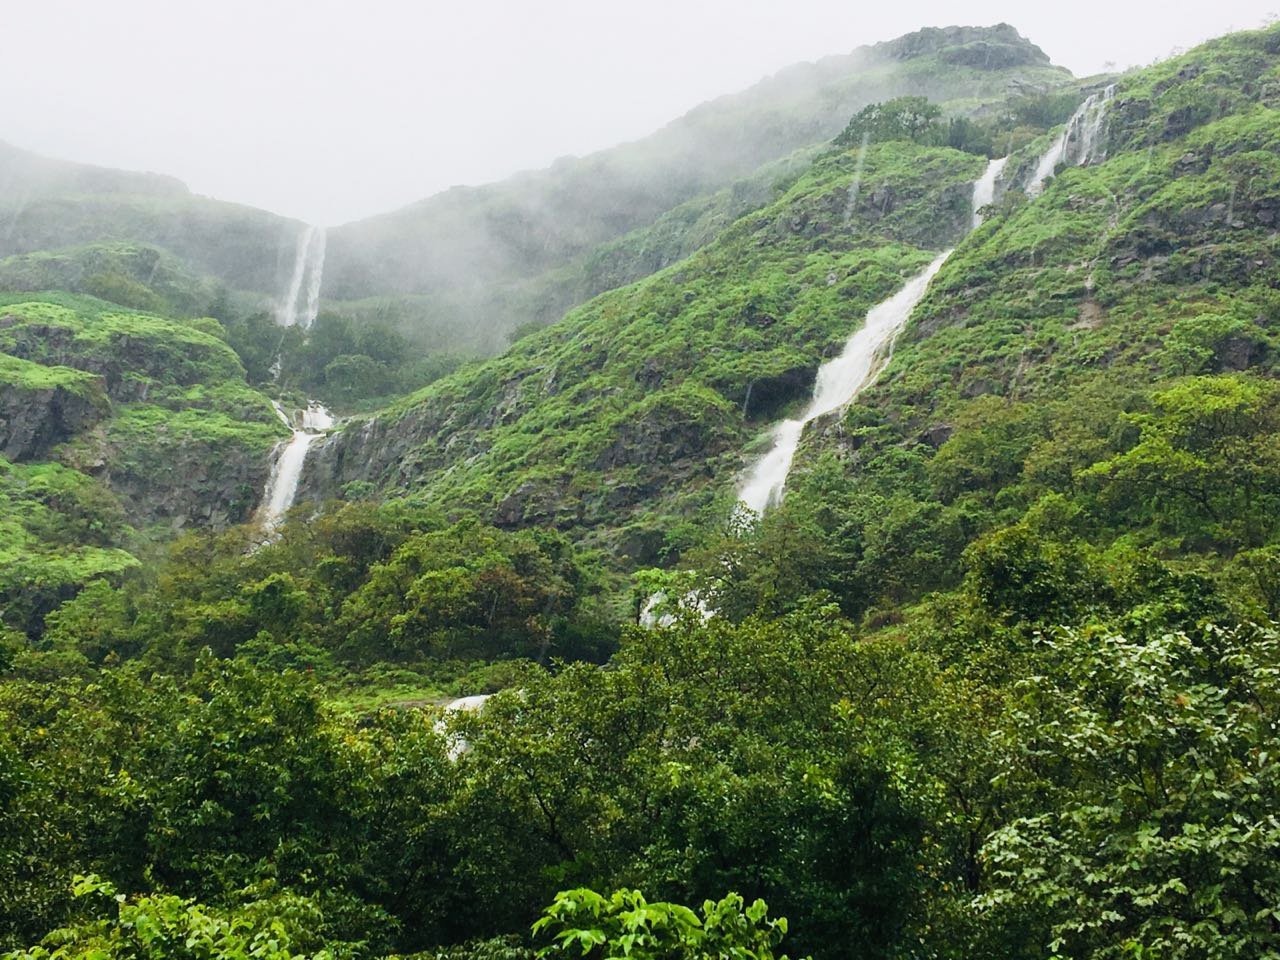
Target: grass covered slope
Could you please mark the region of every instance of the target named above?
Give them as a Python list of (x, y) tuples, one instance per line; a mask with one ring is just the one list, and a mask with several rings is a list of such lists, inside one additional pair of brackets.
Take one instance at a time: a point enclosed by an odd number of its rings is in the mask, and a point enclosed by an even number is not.
[(1211, 577), (1257, 617), (1280, 614), (1280, 457), (1276, 445), (1280, 358), (1280, 239), (1280, 28), (1232, 36), (1120, 80), (1105, 129), (1107, 160), (1091, 167), (1063, 169), (1034, 203), (1014, 191), (939, 273), (878, 385), (849, 410), (806, 437), (785, 508), (764, 524), (802, 544), (810, 563), (796, 567), (796, 594), (819, 588), (834, 590), (847, 612), (888, 611), (942, 588), (972, 588), (1009, 616), (1032, 609), (1070, 583), (1075, 605), (1119, 603), (1164, 563), (1180, 574)]
[(246, 385), (243, 365), (225, 341), (221, 326), (214, 320), (177, 321), (123, 310), (100, 300), (67, 294), (48, 294), (23, 302), (18, 295), (0, 296), (0, 350), (14, 362), (49, 371), (74, 368), (82, 378), (87, 377), (111, 400), (111, 415), (94, 429), (59, 437), (58, 459), (97, 476), (124, 499), (130, 519), (141, 525), (224, 524), (248, 519), (267, 476), (270, 450), (284, 432), (266, 397)]
[(349, 483), (480, 510), (507, 525), (544, 523), (609, 540), (617, 529), (631, 525), (624, 550), (651, 556), (672, 526), (707, 504), (738, 464), (738, 450), (789, 404), (807, 396), (815, 370), (857, 327), (866, 311), (965, 232), (970, 214), (970, 184), (982, 171), (982, 158), (952, 150), (894, 143), (871, 148), (860, 165), (857, 151), (835, 150), (823, 157), (776, 202), (740, 220), (704, 251), (646, 281), (601, 296), (546, 330), (520, 341), (505, 357), (463, 369), (370, 421), (357, 422), (315, 451), (308, 484), (318, 494), (337, 494)]
[(136, 564), (128, 552), (140, 542), (136, 529), (158, 533), (189, 525), (217, 527), (249, 519), (267, 478), (271, 449), (285, 432), (266, 397), (248, 387), (241, 364), (215, 320), (178, 321), (130, 311), (91, 297), (57, 293), (0, 295), (0, 458), (4, 476), (0, 502), (0, 523), (5, 531), (3, 596), (7, 623), (28, 628), (53, 604), (98, 575), (115, 575)]
[(209, 277), (198, 277), (177, 257), (156, 247), (125, 241), (107, 241), (53, 250), (45, 250), (8, 257), (0, 261), (0, 290), (13, 292), (59, 290), (88, 294), (132, 309), (169, 316), (205, 316), (218, 309), (227, 295), (224, 287)]

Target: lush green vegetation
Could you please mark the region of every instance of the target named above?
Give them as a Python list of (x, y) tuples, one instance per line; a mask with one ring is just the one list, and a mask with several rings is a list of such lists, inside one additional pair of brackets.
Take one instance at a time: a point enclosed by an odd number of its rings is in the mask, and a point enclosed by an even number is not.
[[(784, 617), (683, 624), (630, 638), (605, 672), (584, 663), (548, 672), (531, 666), (480, 715), (454, 715), (443, 737), (428, 712), (391, 710), (357, 718), (325, 708), (314, 680), (301, 673), (202, 658), (182, 681), (127, 667), (56, 680), (10, 680), (0, 690), (4, 735), (5, 928), (21, 944), (78, 914), (71, 875), (88, 869), (131, 891), (167, 890), (218, 911), (239, 910), (277, 891), (306, 898), (318, 913), (307, 932), (367, 955), (521, 932), (558, 890), (574, 886), (641, 887), (677, 901), (700, 902), (730, 888), (763, 898), (791, 920), (791, 947), (818, 955), (900, 956), (908, 948), (1035, 957), (1054, 939), (1089, 957), (1196, 933), (1206, 957), (1237, 944), (1250, 957), (1274, 937), (1276, 771), (1272, 750), (1280, 707), (1280, 644), (1273, 629), (1205, 627), (1183, 632), (1136, 627), (1122, 638), (1099, 623), (1010, 645), (1006, 635), (969, 636), (961, 656), (944, 633), (921, 627), (912, 638), (859, 636), (832, 606), (811, 603)], [(451, 759), (450, 736), (470, 744)]]
[(617, 629), (601, 598), (601, 584), (561, 535), (545, 531), (503, 532), (470, 520), (451, 524), (430, 513), (394, 505), (383, 508), (349, 506), (304, 525), (291, 525), (273, 542), (250, 551), (256, 531), (238, 527), (216, 536), (191, 536), (178, 540), (153, 574), (114, 588), (98, 582), (50, 616), (40, 645), (31, 652), (31, 670), (38, 671), (46, 654), (61, 663), (71, 656), (86, 667), (142, 657), (155, 669), (185, 670), (206, 647), (225, 657), (241, 654), (260, 663), (305, 669), (337, 682), (346, 678), (341, 669), (393, 665), (419, 671), (420, 683), (448, 683), (448, 672), (461, 670), (456, 662), (521, 657), (547, 662), (550, 657), (602, 660), (616, 645)]
[(269, 314), (259, 312), (236, 316), (225, 323), (228, 341), (245, 366), (250, 382), (279, 391), (297, 391), (306, 396), (322, 398), (333, 409), (348, 412), (364, 408), (375, 409), (390, 399), (413, 392), (455, 369), (463, 359), (440, 350), (425, 355), (392, 324), (380, 317), (354, 317), (327, 311), (320, 313), (311, 329), (281, 328)]
[[(371, 435), (358, 423), (343, 434), (353, 443), (418, 444), (413, 452), (416, 498), (488, 511), (504, 523), (546, 523), (578, 532), (590, 531), (640, 559), (652, 559), (693, 512), (711, 507), (738, 463), (739, 451), (766, 422), (808, 393), (814, 370), (848, 335), (866, 311), (968, 228), (971, 182), (982, 170), (982, 160), (954, 150), (885, 142), (866, 151), (834, 150), (813, 165), (777, 202), (740, 219), (709, 248), (639, 284), (604, 295), (550, 328), (520, 340), (504, 358), (463, 369), (378, 416)], [(391, 473), (381, 448), (348, 451), (346, 470), (331, 481), (383, 483)]]
[(87, 294), (128, 308), (166, 316), (218, 316), (225, 308), (226, 290), (212, 280), (195, 276), (181, 261), (166, 251), (145, 244), (117, 241), (83, 245), (54, 251), (39, 251), (11, 256), (0, 262), (0, 289), (11, 291), (32, 291), (63, 290)]
[[(355, 502), (300, 506), (269, 544), (244, 525), (189, 533), (162, 550), (137, 551), (128, 469), (141, 481), (219, 451), (272, 441), (272, 413), (243, 376), (270, 354), (261, 322), (169, 321), (62, 294), (0, 308), (10, 384), (95, 376), (110, 417), (57, 446), (59, 462), (0, 460), (0, 946), (10, 960), (176, 957), (723, 960), (928, 958), (1270, 960), (1280, 939), (1280, 304), (1275, 272), (1280, 211), (1280, 27), (1227, 38), (1118, 81), (1100, 163), (1062, 170), (1034, 201), (1016, 187), (1074, 100), (1024, 98), (961, 132), (916, 102), (911, 130), (898, 103), (858, 114), (846, 143), (819, 152), (691, 256), (522, 337), (503, 358), (462, 368), (347, 430), (318, 454), (314, 488)], [(731, 510), (734, 471), (759, 451), (754, 438), (808, 394), (815, 368), (867, 311), (942, 248), (959, 240), (874, 388), (806, 433), (784, 502), (760, 518)], [(284, 354), (296, 386), (345, 383), (353, 406), (394, 380), (402, 340), (329, 316)], [(1022, 143), (1008, 164), (1012, 185), (968, 236), (970, 185), (997, 134)], [(933, 52), (948, 63), (999, 62), (1011, 52), (983, 33)], [(439, 709), (453, 695), (496, 692), (479, 711)], [(733, 206), (686, 211), (695, 232)], [(109, 475), (102, 481), (77, 470), (98, 450)]]
[(84, 585), (104, 577), (115, 583), (136, 564), (148, 541), (172, 526), (188, 522), (220, 524), (248, 519), (266, 481), (270, 450), (285, 431), (266, 397), (246, 385), (244, 370), (215, 319), (175, 320), (121, 310), (117, 305), (85, 296), (56, 294), (0, 294), (0, 452), (0, 530), (0, 624), (38, 635), (45, 615)]

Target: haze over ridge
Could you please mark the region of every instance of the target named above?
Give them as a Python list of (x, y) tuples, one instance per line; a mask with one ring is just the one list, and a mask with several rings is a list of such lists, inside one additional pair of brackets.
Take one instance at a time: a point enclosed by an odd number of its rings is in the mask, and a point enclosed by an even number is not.
[(1261, 22), (1274, 6), (1273, 0), (1231, 0), (1152, 20), (1122, 6), (1097, 2), (1039, 9), (1000, 0), (969, 4), (960, 18), (949, 3), (911, 2), (876, 10), (819, 0), (786, 4), (716, 0), (691, 7), (660, 0), (636, 12), (572, 0), (549, 10), (493, 0), (446, 12), (385, 0), (363, 6), (359, 17), (344, 3), (291, 0), (265, 5), (236, 0), (208, 8), (138, 0), (103, 6), (76, 0), (52, 0), (10, 12), (1, 80), (9, 94), (0, 105), (0, 138), (42, 154), (102, 165), (172, 174), (200, 193), (330, 225), (388, 210), (462, 183), (479, 184), (646, 135), (699, 103), (746, 86), (793, 63), (821, 58), (932, 25), (1009, 22), (1077, 75), (1151, 60), (1210, 36)]

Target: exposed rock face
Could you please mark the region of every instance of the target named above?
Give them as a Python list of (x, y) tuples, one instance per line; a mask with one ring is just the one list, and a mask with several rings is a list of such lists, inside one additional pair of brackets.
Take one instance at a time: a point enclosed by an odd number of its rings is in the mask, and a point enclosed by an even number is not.
[[(434, 410), (421, 406), (400, 418), (376, 417), (360, 422), (349, 423), (311, 448), (299, 487), (298, 498), (319, 501), (340, 497), (348, 483), (366, 483), (378, 487), (388, 486), (403, 487), (408, 486), (417, 466), (443, 466), (443, 457), (423, 458), (424, 445), (440, 437), (447, 421)], [(446, 452), (452, 447), (447, 440), (441, 445)]]
[[(807, 364), (794, 367), (771, 376), (759, 378), (750, 382), (740, 399), (743, 415), (749, 420), (774, 420), (784, 405), (807, 395), (811, 390), (818, 367)], [(740, 402), (736, 394), (727, 397), (735, 402)]]
[(71, 390), (61, 386), (42, 389), (33, 389), (18, 385), (0, 384), (0, 455), (12, 461), (46, 459), (51, 448), (99, 422), (109, 408), (100, 392)]
[(1051, 64), (1048, 56), (1036, 45), (1020, 35), (1015, 28), (1005, 22), (991, 27), (964, 27), (926, 28), (891, 41), (876, 45), (875, 50), (896, 60), (905, 60), (934, 55), (946, 62), (983, 69), (995, 70), (1024, 65), (1037, 66)]
[(135, 468), (121, 469), (115, 452), (109, 450), (87, 471), (100, 476), (119, 497), (132, 523), (138, 526), (162, 525), (177, 530), (193, 527), (207, 527), (217, 530), (250, 520), (258, 505), (270, 472), (270, 459), (243, 447), (235, 447), (215, 452), (199, 445), (175, 448), (163, 462), (150, 462)]

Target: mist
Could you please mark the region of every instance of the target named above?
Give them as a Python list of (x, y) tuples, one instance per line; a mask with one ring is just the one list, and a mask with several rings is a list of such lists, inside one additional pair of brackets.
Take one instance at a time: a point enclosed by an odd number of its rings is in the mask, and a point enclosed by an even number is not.
[(1004, 2), (857, 4), (827, 0), (709, 0), (693, 5), (664, 0), (627, 6), (571, 0), (535, 5), (493, 0), (466, 4), (308, 0), (177, 5), (169, 0), (47, 0), (40, 4), (8, 5), (5, 55), (0, 61), (0, 139), (55, 157), (176, 175), (198, 192), (323, 224), (335, 224), (399, 206), (457, 184), (478, 184), (642, 136), (708, 99), (740, 89), (791, 63), (837, 54), (928, 25), (1008, 21), (1078, 76), (1150, 61), (1217, 34), (1262, 23), (1276, 0), (1228, 0), (1210, 5), (1082, 3), (1053, 5)]

